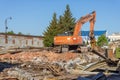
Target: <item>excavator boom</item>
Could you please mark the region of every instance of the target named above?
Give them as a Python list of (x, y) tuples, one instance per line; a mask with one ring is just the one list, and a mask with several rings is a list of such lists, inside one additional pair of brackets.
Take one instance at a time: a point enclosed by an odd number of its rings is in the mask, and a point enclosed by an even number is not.
[(96, 12), (94, 10), (92, 13), (88, 14), (87, 15), (80, 18), (77, 22), (75, 26), (74, 32), (73, 36), (79, 36), (79, 33), (83, 24), (89, 21), (90, 21), (90, 31), (93, 31), (94, 30), (94, 26), (96, 19)]

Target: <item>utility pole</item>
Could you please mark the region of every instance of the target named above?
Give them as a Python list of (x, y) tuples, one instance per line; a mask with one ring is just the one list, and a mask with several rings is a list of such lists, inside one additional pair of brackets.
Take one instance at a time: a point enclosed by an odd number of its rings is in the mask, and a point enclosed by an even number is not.
[(11, 21), (12, 17), (9, 17), (5, 19), (5, 41), (6, 45), (8, 42), (7, 35), (7, 31), (8, 27), (7, 24), (7, 20), (10, 19)]

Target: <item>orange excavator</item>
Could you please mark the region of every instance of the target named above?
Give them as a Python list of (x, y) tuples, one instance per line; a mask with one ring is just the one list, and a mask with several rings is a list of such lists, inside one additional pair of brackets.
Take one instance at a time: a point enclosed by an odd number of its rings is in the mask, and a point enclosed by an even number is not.
[(77, 21), (74, 29), (73, 35), (69, 35), (69, 31), (67, 34), (67, 35), (62, 36), (58, 35), (60, 36), (55, 36), (54, 39), (54, 45), (59, 46), (61, 46), (60, 51), (61, 53), (63, 50), (65, 46), (68, 50), (68, 51), (71, 50), (79, 50), (79, 49), (83, 44), (82, 36), (79, 34), (81, 30), (82, 25), (89, 21), (90, 23), (90, 31), (89, 35), (91, 47), (90, 51), (99, 56), (103, 59), (104, 59), (106, 63), (110, 66), (114, 66), (117, 67), (117, 66), (119, 67), (118, 71), (120, 72), (120, 60), (115, 58), (114, 53), (110, 50), (112, 49), (105, 50), (108, 52), (102, 52), (101, 54), (101, 51), (103, 51), (102, 48), (101, 48), (96, 45), (96, 41), (94, 35), (94, 26), (96, 19), (96, 13), (94, 10), (93, 12), (82, 17)]
[(60, 36), (55, 36), (54, 39), (54, 45), (59, 46), (61, 46), (60, 51), (61, 53), (63, 48), (63, 47), (67, 47), (68, 50), (78, 50), (76, 49), (80, 48), (81, 45), (83, 45), (82, 35), (81, 37), (80, 34), (81, 28), (83, 24), (89, 21), (90, 23), (90, 31), (89, 36), (92, 49), (93, 48), (94, 48), (96, 43), (94, 35), (94, 26), (96, 19), (96, 13), (94, 10), (93, 12), (82, 17), (76, 22), (74, 30), (73, 35), (69, 35), (69, 32), (66, 32), (66, 35), (62, 36), (58, 35)]

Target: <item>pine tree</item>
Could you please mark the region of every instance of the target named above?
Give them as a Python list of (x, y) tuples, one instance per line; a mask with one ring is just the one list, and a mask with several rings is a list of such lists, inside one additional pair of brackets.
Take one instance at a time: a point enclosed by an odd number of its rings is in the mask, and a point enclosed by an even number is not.
[(58, 34), (63, 33), (65, 30), (64, 29), (63, 16), (60, 15), (59, 18), (57, 30), (58, 30)]
[(59, 27), (63, 30), (59, 31), (62, 33), (66, 31), (73, 31), (75, 23), (75, 18), (72, 17), (72, 13), (71, 13), (69, 5), (66, 5), (66, 10), (64, 12), (63, 16), (60, 16), (59, 19), (58, 25), (59, 23), (58, 27)]
[(52, 46), (54, 38), (54, 36), (56, 36), (58, 34), (62, 33), (66, 31), (73, 31), (75, 23), (75, 18), (72, 17), (72, 14), (70, 10), (69, 5), (68, 6), (67, 4), (66, 9), (62, 17), (60, 14), (59, 20), (57, 20), (56, 15), (56, 13), (53, 14), (53, 17), (51, 21), (49, 26), (47, 28), (45, 32), (44, 30), (43, 36), (44, 34), (44, 38), (43, 42), (46, 47)]
[(54, 12), (53, 17), (50, 23), (50, 24), (47, 28), (45, 32), (44, 30), (44, 34), (43, 32), (44, 35), (44, 39), (43, 42), (46, 47), (52, 46), (54, 38), (54, 37), (57, 33), (57, 23), (56, 12), (55, 14)]

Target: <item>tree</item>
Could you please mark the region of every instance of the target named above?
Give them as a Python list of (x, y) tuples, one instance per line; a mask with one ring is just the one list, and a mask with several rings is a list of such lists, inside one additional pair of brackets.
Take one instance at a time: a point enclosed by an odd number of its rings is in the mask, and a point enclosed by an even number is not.
[(44, 39), (43, 42), (46, 47), (52, 46), (54, 37), (57, 33), (57, 26), (58, 22), (57, 24), (56, 12), (55, 14), (54, 12), (53, 17), (50, 23), (50, 24), (47, 28), (45, 32), (44, 30), (44, 34), (43, 32), (44, 35)]
[(69, 5), (66, 5), (66, 10), (64, 12), (63, 16), (61, 16), (59, 17), (58, 26), (60, 29), (60, 33), (62, 33), (66, 31), (73, 31), (75, 23), (75, 18), (72, 17), (72, 13), (71, 13)]
[(18, 35), (22, 35), (22, 32), (18, 32)]
[(101, 46), (106, 45), (108, 45), (108, 41), (105, 35), (101, 35), (99, 38), (98, 36), (97, 45), (101, 47)]
[(70, 10), (69, 5), (66, 5), (66, 9), (62, 17), (60, 14), (59, 19), (60, 20), (57, 20), (56, 15), (56, 13), (53, 14), (53, 17), (49, 25), (46, 30), (46, 32), (45, 30), (43, 34), (44, 36), (44, 41), (43, 39), (44, 46), (48, 47), (51, 46), (52, 46), (54, 40), (54, 36), (56, 36), (58, 34), (68, 31), (73, 31), (75, 23), (75, 18), (72, 17), (72, 14)]
[(8, 31), (7, 34), (16, 34), (12, 31)]

